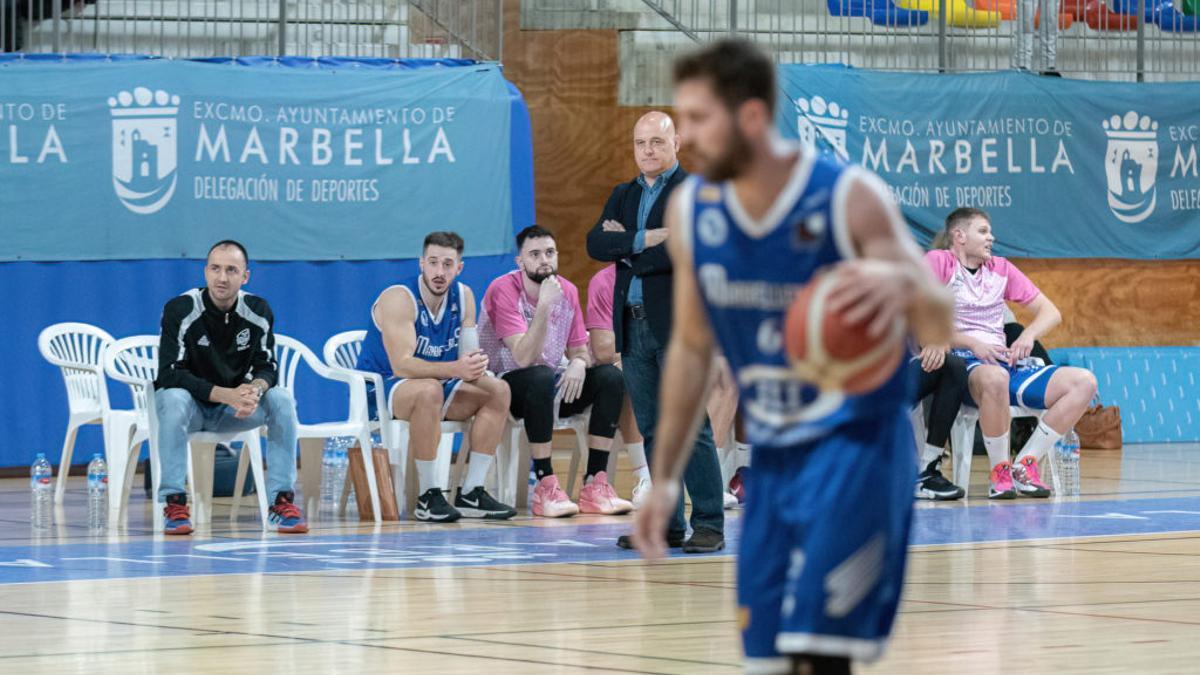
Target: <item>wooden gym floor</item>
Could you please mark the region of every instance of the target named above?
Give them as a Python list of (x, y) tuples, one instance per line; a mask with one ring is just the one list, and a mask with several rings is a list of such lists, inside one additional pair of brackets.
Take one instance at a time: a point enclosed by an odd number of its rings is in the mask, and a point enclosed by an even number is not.
[[(612, 545), (629, 520), (597, 517), (428, 526), (404, 522), (377, 527), (339, 521), (314, 522), (310, 536), (261, 535), (248, 510), (232, 525), (219, 505), (212, 528), (189, 538), (164, 539), (147, 529), (149, 510), (142, 495), (135, 495), (129, 529), (100, 537), (87, 534), (82, 480), (74, 480), (55, 529), (47, 537), (30, 536), (27, 481), (0, 480), (0, 672), (363, 673), (367, 672), (506, 673), (735, 673), (741, 669), (735, 616), (733, 556), (678, 556), (650, 565)], [(889, 650), (883, 659), (857, 673), (1192, 673), (1200, 664), (1200, 445), (1142, 446), (1084, 453), (1082, 498), (987, 503), (983, 462), (975, 462), (971, 497), (966, 503), (918, 504), (904, 598)], [(736, 541), (739, 513), (732, 511), (726, 536)]]

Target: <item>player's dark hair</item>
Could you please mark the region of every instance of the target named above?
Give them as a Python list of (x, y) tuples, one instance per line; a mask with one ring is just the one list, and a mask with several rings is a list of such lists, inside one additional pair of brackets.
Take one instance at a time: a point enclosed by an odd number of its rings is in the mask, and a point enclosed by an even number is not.
[(430, 232), (424, 239), (422, 251), (424, 252), (430, 245), (454, 249), (461, 256), (464, 250), (464, 241), (462, 237), (454, 232), (446, 231)]
[(516, 236), (516, 245), (519, 252), (525, 241), (532, 238), (539, 238), (548, 237), (556, 241), (555, 235), (550, 231), (536, 224), (527, 227), (520, 231)]
[(729, 110), (734, 111), (743, 103), (752, 99), (764, 100), (772, 116), (775, 110), (776, 97), (775, 67), (768, 56), (754, 44), (739, 39), (724, 39), (681, 57), (674, 64), (674, 84), (693, 79), (705, 79), (710, 83), (717, 96), (725, 103)]
[(216, 243), (210, 248), (206, 257), (211, 256), (212, 252), (219, 248), (228, 247), (235, 248), (240, 251), (246, 264), (248, 265), (248, 255), (244, 246), (237, 241), (230, 239), (225, 239)]

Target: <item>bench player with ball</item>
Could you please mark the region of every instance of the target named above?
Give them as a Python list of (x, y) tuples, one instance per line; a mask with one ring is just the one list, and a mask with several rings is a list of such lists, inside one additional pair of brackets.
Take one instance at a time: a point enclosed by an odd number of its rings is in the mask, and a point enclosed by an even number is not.
[(719, 346), (734, 372), (753, 455), (738, 561), (738, 597), (748, 672), (849, 673), (851, 659), (872, 660), (881, 654), (894, 618), (902, 584), (912, 504), (914, 440), (908, 414), (912, 389), (902, 362), (910, 329), (923, 344), (949, 341), (952, 307), (949, 294), (932, 277), (880, 179), (863, 169), (842, 165), (778, 139), (773, 126), (776, 85), (771, 61), (748, 42), (721, 41), (675, 62), (675, 106), (683, 143), (700, 171), (672, 194), (666, 215), (674, 273), (674, 325), (667, 356), (653, 465), (653, 489), (637, 519), (635, 542), (648, 558), (664, 555), (667, 521), (677, 501), (679, 481), (705, 401), (713, 354)]

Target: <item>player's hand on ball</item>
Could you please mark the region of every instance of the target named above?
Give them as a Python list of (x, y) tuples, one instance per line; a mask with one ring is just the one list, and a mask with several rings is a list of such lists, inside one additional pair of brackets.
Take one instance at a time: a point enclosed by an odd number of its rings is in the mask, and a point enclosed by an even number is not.
[(878, 260), (860, 259), (843, 262), (835, 268), (836, 284), (829, 297), (829, 311), (833, 313), (844, 313), (845, 321), (852, 325), (868, 323), (868, 335), (876, 339), (885, 334), (890, 326), (907, 310), (911, 296), (910, 282), (894, 264)]
[(635, 547), (646, 560), (658, 560), (666, 557), (667, 549), (666, 532), (669, 520), (675, 511), (678, 503), (680, 487), (677, 480), (663, 480), (654, 482), (648, 497), (635, 514), (633, 541)]

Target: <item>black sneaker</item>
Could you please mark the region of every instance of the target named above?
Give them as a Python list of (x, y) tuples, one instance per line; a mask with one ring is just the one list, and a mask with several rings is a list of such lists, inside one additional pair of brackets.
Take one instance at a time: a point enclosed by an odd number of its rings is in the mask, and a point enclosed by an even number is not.
[[(669, 533), (667, 535), (667, 544), (669, 548), (679, 548), (683, 546), (685, 538), (685, 534), (681, 532), (677, 533)], [(635, 548), (632, 542), (632, 535), (620, 535), (617, 540), (617, 546), (621, 548), (631, 550)]]
[(954, 484), (944, 477), (939, 470), (940, 458), (932, 461), (917, 477), (915, 489), (915, 498), (924, 500), (945, 501), (960, 499), (965, 495), (965, 491)]
[(719, 551), (724, 549), (725, 543), (723, 534), (709, 529), (700, 528), (695, 530), (692, 536), (687, 541), (683, 543), (682, 549), (684, 553), (710, 553)]
[(486, 492), (483, 486), (478, 486), (464, 496), (461, 487), (457, 490), (454, 507), (464, 518), (477, 518), (497, 520), (506, 520), (516, 515), (516, 509), (499, 502)]
[(460, 512), (448, 503), (440, 489), (436, 488), (431, 488), (419, 497), (413, 516), (417, 520), (429, 522), (450, 523), (459, 520), (461, 516)]

